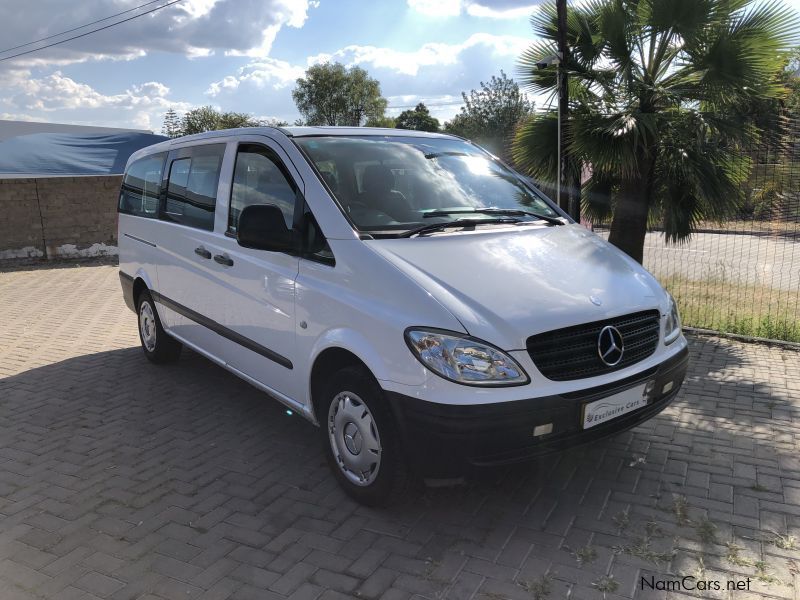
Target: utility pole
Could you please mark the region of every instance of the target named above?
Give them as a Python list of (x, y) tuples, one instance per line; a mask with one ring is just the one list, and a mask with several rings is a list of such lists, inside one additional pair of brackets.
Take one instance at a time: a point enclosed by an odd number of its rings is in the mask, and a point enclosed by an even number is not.
[(569, 154), (565, 143), (569, 126), (569, 104), (568, 75), (565, 68), (570, 64), (570, 56), (567, 41), (567, 0), (556, 0), (558, 37), (557, 41), (560, 60), (558, 67), (559, 71), (558, 84), (559, 110), (561, 125), (559, 133), (560, 161), (559, 167), (560, 187), (562, 194), (560, 200), (560, 207), (568, 213), (574, 220), (579, 221), (580, 215), (579, 184), (573, 180)]

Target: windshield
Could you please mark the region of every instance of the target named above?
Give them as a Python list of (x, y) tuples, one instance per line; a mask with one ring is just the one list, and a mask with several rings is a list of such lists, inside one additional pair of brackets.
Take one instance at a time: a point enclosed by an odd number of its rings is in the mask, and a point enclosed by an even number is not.
[[(296, 142), (311, 159), (340, 204), (359, 230), (369, 232), (403, 232), (426, 225), (470, 218), (470, 213), (487, 209), (499, 213), (504, 210), (534, 213), (547, 217), (560, 216), (543, 197), (520, 180), (518, 176), (476, 146), (460, 139), (392, 136), (295, 137)], [(487, 222), (487, 212), (475, 212), (475, 217)], [(519, 220), (536, 220), (536, 216), (519, 214)], [(504, 216), (497, 214), (497, 220), (502, 221)]]

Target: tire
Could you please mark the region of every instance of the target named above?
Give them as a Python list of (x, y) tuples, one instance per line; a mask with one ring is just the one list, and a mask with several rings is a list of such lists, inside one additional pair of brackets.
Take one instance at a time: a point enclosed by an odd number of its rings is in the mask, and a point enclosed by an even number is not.
[(408, 470), (404, 459), (396, 425), (379, 386), (369, 372), (360, 367), (346, 367), (335, 374), (327, 385), (318, 407), (321, 435), (327, 460), (339, 484), (350, 497), (362, 504), (369, 506), (384, 506), (400, 499), (405, 491), (408, 483)]
[(145, 355), (152, 363), (163, 364), (177, 361), (181, 354), (182, 344), (167, 334), (163, 327), (154, 302), (148, 290), (142, 290), (137, 299), (137, 313), (140, 342)]

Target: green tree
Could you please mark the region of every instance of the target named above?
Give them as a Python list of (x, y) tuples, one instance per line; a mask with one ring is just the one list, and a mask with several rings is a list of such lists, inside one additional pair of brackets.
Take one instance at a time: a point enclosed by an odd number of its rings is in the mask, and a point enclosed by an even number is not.
[(245, 113), (231, 112), (220, 112), (209, 105), (189, 110), (183, 117), (180, 128), (180, 135), (190, 135), (207, 131), (245, 127), (252, 127), (266, 125), (275, 125), (271, 122), (260, 121)]
[(399, 129), (406, 129), (433, 132), (439, 131), (440, 127), (439, 120), (431, 116), (429, 110), (424, 103), (420, 103), (412, 110), (406, 110), (400, 113), (396, 120), (396, 127)]
[[(787, 92), (779, 77), (789, 47), (796, 38), (798, 22), (793, 12), (779, 3), (748, 0), (593, 0), (568, 10), (569, 62), (563, 66), (569, 76), (570, 100), (567, 149), (577, 170), (590, 169), (591, 174), (582, 186), (582, 208), (592, 219), (612, 218), (609, 241), (641, 263), (648, 219), (663, 223), (668, 241), (686, 240), (699, 219), (721, 219), (736, 207), (751, 164), (741, 147), (758, 139), (759, 130), (744, 108), (754, 101), (779, 98)], [(544, 181), (556, 181), (557, 120), (554, 107), (527, 119), (518, 130), (513, 149), (514, 162), (528, 173)], [(532, 18), (533, 29), (540, 38), (521, 56), (520, 65), (526, 82), (535, 93), (555, 94), (557, 67), (536, 68), (543, 58), (556, 54), (557, 17), (554, 4), (546, 4)]]
[(170, 107), (165, 114), (162, 129), (162, 133), (169, 138), (175, 138), (181, 136), (181, 122), (174, 108)]
[(521, 91), (517, 83), (502, 71), (499, 77), (493, 75), (489, 82), (480, 82), (480, 90), (473, 90), (468, 94), (462, 93), (464, 105), (453, 119), (445, 124), (445, 131), (470, 139), (482, 145), (494, 153), (506, 159), (510, 158), (510, 148), (516, 125), (523, 119), (530, 115), (534, 106)]
[(396, 119), (392, 117), (383, 115), (385, 116), (371, 117), (366, 120), (365, 126), (370, 127), (396, 128)]
[(297, 85), (292, 94), (294, 102), (307, 125), (354, 126), (362, 126), (368, 119), (383, 118), (387, 104), (386, 99), (382, 97), (379, 82), (369, 76), (365, 70), (356, 66), (347, 69), (340, 63), (325, 63), (312, 66), (306, 72), (304, 77), (296, 80)]

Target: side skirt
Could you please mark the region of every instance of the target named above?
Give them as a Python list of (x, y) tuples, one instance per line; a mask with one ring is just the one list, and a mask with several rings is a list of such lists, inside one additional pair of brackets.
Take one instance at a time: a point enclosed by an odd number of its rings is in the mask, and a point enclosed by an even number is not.
[(239, 377), (258, 389), (266, 393), (273, 398), (283, 404), (296, 413), (302, 416), (315, 425), (319, 425), (313, 411), (307, 406), (283, 394), (250, 376), (212, 354), (204, 350), (193, 343), (186, 340), (181, 336), (169, 331), (167, 333), (194, 351)]

